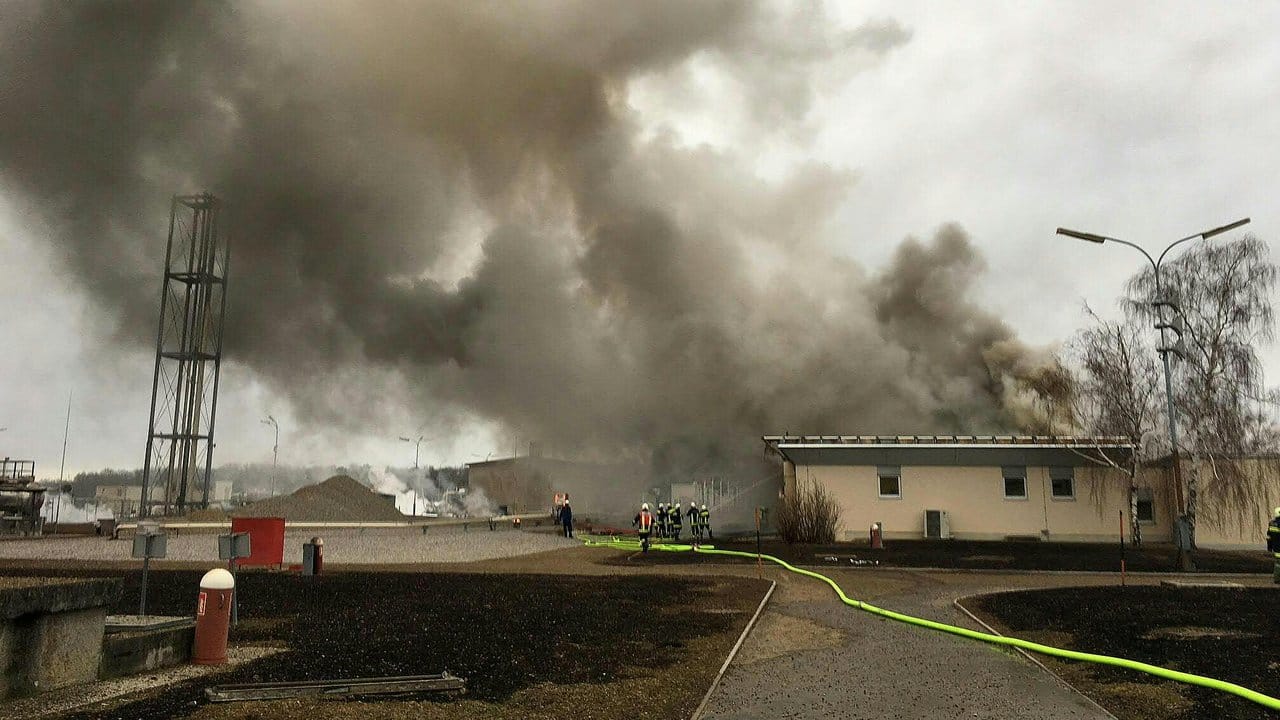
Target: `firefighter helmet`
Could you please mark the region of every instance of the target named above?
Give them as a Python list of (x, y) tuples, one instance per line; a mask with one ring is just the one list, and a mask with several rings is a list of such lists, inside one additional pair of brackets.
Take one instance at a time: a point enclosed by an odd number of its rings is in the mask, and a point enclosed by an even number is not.
[(642, 502), (642, 507), (641, 509), (646, 511), (649, 510), (649, 506), (647, 502), (643, 503)]

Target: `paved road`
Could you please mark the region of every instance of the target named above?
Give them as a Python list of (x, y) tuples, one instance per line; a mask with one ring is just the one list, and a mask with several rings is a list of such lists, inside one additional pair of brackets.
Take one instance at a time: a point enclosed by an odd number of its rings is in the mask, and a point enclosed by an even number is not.
[[(809, 588), (788, 580), (780, 586), (756, 630), (746, 641), (737, 661), (726, 674), (709, 705), (708, 718), (740, 720), (796, 718), (953, 718), (1014, 719), (1039, 718), (1103, 720), (1112, 717), (1019, 655), (989, 645), (882, 619), (841, 605), (827, 589), (809, 579)], [(940, 621), (978, 628), (950, 604), (957, 596), (1010, 585), (1008, 579), (977, 575), (945, 577), (910, 572), (842, 573), (837, 578), (846, 592), (884, 607)]]

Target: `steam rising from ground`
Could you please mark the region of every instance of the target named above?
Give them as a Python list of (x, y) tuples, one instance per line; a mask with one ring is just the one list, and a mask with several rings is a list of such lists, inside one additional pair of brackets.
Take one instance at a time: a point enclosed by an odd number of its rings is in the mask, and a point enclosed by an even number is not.
[(788, 11), (740, 0), (616, 2), (440, 3), (5, 3), (0, 17), (0, 181), (58, 229), (58, 251), (127, 344), (154, 344), (156, 279), (169, 194), (209, 189), (226, 200), (223, 226), (234, 242), (227, 351), (292, 399), (297, 415), (318, 425), (365, 430), (385, 422), (388, 405), (448, 407), (455, 417), (486, 417), (556, 449), (640, 456), (682, 437), (747, 444), (764, 432), (976, 432), (1006, 429), (1025, 420), (1018, 378), (1036, 364), (1002, 323), (967, 299), (982, 262), (960, 227), (947, 226), (929, 240), (906, 240), (885, 273), (874, 275), (824, 249), (833, 211), (854, 183), (848, 171), (804, 163), (770, 180), (756, 172), (750, 148), (688, 146), (670, 132), (644, 130), (627, 98), (633, 83), (658, 78), (697, 99), (696, 68), (713, 67), (737, 84), (745, 122), (786, 142), (802, 142), (816, 73), (825, 68), (845, 75), (872, 67), (911, 36), (892, 20), (873, 20), (851, 31), (837, 31), (815, 6)]

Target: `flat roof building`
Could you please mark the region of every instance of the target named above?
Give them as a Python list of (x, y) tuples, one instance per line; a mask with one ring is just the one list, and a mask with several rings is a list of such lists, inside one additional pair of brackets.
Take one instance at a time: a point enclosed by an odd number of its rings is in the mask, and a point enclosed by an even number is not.
[[(783, 494), (790, 494), (807, 483), (819, 484), (834, 497), (842, 511), (838, 540), (866, 539), (871, 524), (881, 522), (885, 538), (1034, 539), (1065, 541), (1117, 541), (1122, 521), (1127, 535), (1134, 514), (1144, 541), (1171, 542), (1177, 503), (1169, 465), (1144, 466), (1134, 482), (1131, 496), (1129, 475), (1121, 469), (1132, 463), (1133, 444), (1122, 437), (998, 436), (813, 436), (777, 435), (762, 438), (781, 457)], [(1259, 546), (1273, 500), (1280, 504), (1280, 482), (1275, 482), (1261, 502), (1240, 518), (1216, 511), (1212, 483), (1201, 483), (1201, 520), (1197, 529), (1199, 546)]]

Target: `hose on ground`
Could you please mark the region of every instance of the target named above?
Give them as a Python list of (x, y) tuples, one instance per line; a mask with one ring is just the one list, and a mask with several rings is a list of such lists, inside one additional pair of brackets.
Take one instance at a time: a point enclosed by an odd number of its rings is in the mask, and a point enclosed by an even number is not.
[[(650, 549), (659, 551), (688, 552), (766, 560), (782, 567), (791, 572), (819, 580), (830, 586), (844, 604), (882, 617), (917, 626), (993, 644), (1015, 647), (1040, 654), (1072, 660), (1119, 667), (1186, 684), (1203, 687), (1235, 695), (1273, 710), (1280, 710), (1280, 699), (1233, 683), (1209, 677), (1169, 669), (1143, 662), (1112, 656), (1074, 651), (1015, 638), (972, 630), (884, 609), (847, 596), (835, 581), (820, 573), (796, 567), (774, 556), (747, 552), (716, 549), (709, 545), (695, 546), (675, 543), (653, 543)], [(614, 538), (603, 540), (584, 538), (585, 545), (640, 550), (639, 541)]]

